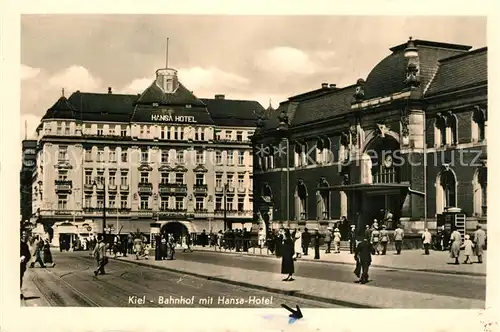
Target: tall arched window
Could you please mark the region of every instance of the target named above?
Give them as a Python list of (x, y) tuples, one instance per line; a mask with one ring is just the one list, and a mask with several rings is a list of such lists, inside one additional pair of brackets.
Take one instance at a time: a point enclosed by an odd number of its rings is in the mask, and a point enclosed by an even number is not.
[(302, 142), (301, 159), (301, 165), (303, 166), (307, 166), (308, 164), (308, 146), (306, 142)]
[(333, 162), (333, 159), (331, 147), (331, 142), (329, 137), (324, 137), (323, 142), (323, 163), (328, 164)]
[(473, 191), (474, 203), (474, 215), (479, 217), (483, 217), (487, 216), (487, 167), (484, 166), (477, 169), (475, 173), (473, 184), (473, 188), (474, 192)]
[(435, 120), (435, 146), (443, 146), (447, 144), (446, 125), (446, 118), (443, 116), (438, 114), (438, 115)]
[(297, 167), (301, 166), (301, 154), (302, 148), (300, 143), (298, 142), (295, 143), (294, 156), (294, 166)]
[(324, 163), (324, 142), (322, 138), (318, 138), (316, 142), (316, 162), (321, 165), (322, 164)]
[(330, 219), (330, 200), (329, 185), (325, 178), (321, 178), (318, 187), (316, 195), (317, 203), (317, 217), (321, 220)]
[(349, 135), (346, 133), (342, 133), (340, 137), (339, 143), (339, 154), (338, 152), (339, 158), (339, 162), (345, 162), (349, 160)]
[(436, 186), (436, 213), (442, 213), (446, 207), (457, 207), (457, 198), (456, 193), (457, 183), (455, 174), (447, 165), (438, 176)]
[(268, 166), (271, 170), (272, 169), (275, 167), (275, 149), (273, 145), (270, 145), (268, 146), (269, 152), (267, 156), (268, 162)]
[(475, 142), (481, 142), (485, 140), (486, 136), (486, 114), (485, 110), (478, 107), (477, 107), (473, 113), (472, 120), (472, 141)]
[(446, 131), (447, 141), (449, 144), (456, 145), (458, 142), (458, 121), (456, 115), (451, 113), (446, 116), (447, 122)]
[(304, 180), (299, 180), (296, 187), (295, 194), (295, 208), (296, 216), (297, 220), (307, 220), (307, 189), (303, 181)]

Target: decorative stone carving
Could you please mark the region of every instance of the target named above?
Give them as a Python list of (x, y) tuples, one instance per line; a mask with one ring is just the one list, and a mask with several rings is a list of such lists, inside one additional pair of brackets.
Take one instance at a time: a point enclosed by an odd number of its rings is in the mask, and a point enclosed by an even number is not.
[(401, 126), (401, 135), (403, 138), (407, 138), (409, 135), (409, 116), (405, 110), (402, 110), (401, 115), (401, 120), (400, 118)]
[(385, 137), (386, 134), (389, 130), (388, 126), (387, 126), (384, 124), (377, 124), (377, 126), (376, 130), (377, 134), (381, 137)]
[(351, 125), (349, 129), (350, 134), (351, 138), (351, 143), (353, 146), (357, 146), (358, 142), (358, 137), (357, 126), (355, 125)]
[(342, 176), (342, 185), (348, 185), (349, 183), (349, 175), (346, 171), (346, 173), (343, 173)]
[(365, 87), (364, 89), (365, 81), (361, 78), (357, 80), (357, 84), (356, 89), (354, 96), (356, 102), (360, 102), (365, 99)]
[(409, 87), (417, 87), (420, 85), (420, 81), (418, 73), (419, 71), (418, 67), (416, 63), (410, 62), (407, 67), (405, 84)]
[(446, 163), (443, 163), (442, 166), (442, 170), (445, 171), (449, 171), (451, 169), (450, 164)]

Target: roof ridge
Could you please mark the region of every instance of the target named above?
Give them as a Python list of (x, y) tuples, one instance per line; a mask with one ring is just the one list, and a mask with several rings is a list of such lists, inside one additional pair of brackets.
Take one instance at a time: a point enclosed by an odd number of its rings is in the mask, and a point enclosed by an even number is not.
[(482, 52), (487, 52), (487, 46), (480, 48), (467, 52), (451, 56), (446, 58), (440, 59), (437, 61), (440, 63), (446, 62), (469, 56), (475, 55)]

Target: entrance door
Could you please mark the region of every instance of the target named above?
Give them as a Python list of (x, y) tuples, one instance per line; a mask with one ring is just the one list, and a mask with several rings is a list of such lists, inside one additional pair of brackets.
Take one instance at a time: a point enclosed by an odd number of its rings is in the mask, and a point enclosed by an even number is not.
[(181, 238), (189, 234), (187, 227), (183, 224), (179, 222), (169, 222), (162, 227), (161, 232), (163, 234), (173, 234), (174, 237), (176, 241), (180, 241)]
[[(399, 219), (400, 213), (400, 195), (396, 194), (388, 193), (390, 194), (372, 194), (366, 195), (365, 203), (366, 209), (369, 214), (369, 224), (371, 225), (374, 219), (377, 219), (379, 225), (383, 224), (384, 220), (389, 212), (393, 215), (393, 221)], [(389, 228), (393, 228), (394, 222), (390, 225), (385, 225)]]

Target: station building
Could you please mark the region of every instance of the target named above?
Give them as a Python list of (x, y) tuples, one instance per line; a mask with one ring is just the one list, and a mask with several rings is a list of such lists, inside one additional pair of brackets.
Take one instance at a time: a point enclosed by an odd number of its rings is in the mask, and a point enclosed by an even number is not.
[(394, 229), (399, 220), (407, 232), (417, 233), (426, 228), (435, 230), (446, 213), (454, 211), (463, 215), (462, 230), (473, 230), (478, 223), (486, 228), (487, 216), (487, 77), (487, 48), (471, 50), (470, 46), (422, 40), (411, 40), (391, 48), (389, 54), (374, 67), (365, 79), (361, 78), (345, 87), (324, 83), (320, 88), (291, 97), (281, 103), (278, 109), (265, 119), (261, 119), (253, 139), (254, 153), (254, 187), (256, 191), (256, 212), (261, 212), (271, 229), (283, 225), (324, 229), (343, 216), (360, 229), (374, 221), (388, 220), (388, 229)]
[(176, 234), (186, 233), (215, 232), (229, 228), (252, 228), (254, 219), (253, 210), (252, 172), (253, 158), (250, 138), (254, 132), (258, 116), (266, 110), (256, 101), (226, 99), (224, 95), (216, 95), (214, 99), (199, 99), (178, 80), (176, 69), (159, 69), (152, 84), (140, 95), (115, 94), (110, 87), (107, 93), (89, 93), (76, 91), (67, 98), (63, 95), (47, 110), (37, 129), (37, 156), (32, 178), (33, 196), (33, 209), (32, 222), (38, 224), (40, 233), (52, 228), (54, 245), (63, 238), (71, 242), (78, 236), (83, 237), (99, 234), (126, 234), (138, 231), (149, 235), (153, 223), (162, 230)]

